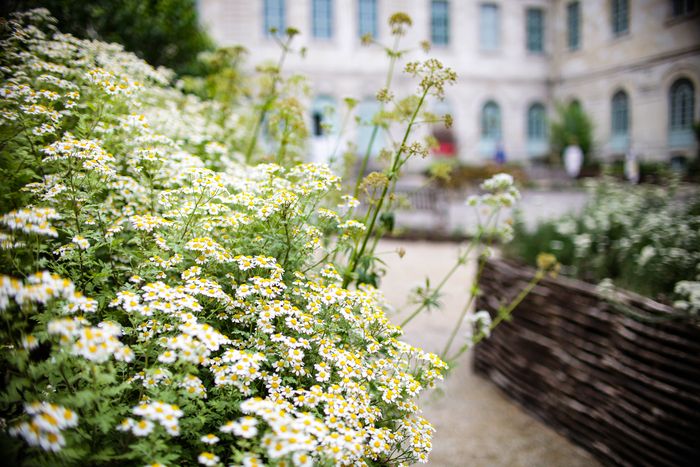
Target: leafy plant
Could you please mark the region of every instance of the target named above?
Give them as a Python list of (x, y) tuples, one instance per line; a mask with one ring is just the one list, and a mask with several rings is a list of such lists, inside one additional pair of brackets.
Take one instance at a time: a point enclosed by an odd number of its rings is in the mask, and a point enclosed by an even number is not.
[(570, 145), (578, 145), (582, 150), (584, 154), (584, 165), (589, 164), (593, 145), (593, 122), (578, 102), (575, 101), (568, 104), (560, 103), (556, 104), (556, 118), (550, 122), (550, 143), (552, 148), (559, 157), (565, 148)]
[[(440, 96), (455, 74), (435, 59), (408, 63), (404, 71), (418, 79), (419, 97), (386, 101), (391, 120), (405, 126), (401, 144), (391, 148), (387, 172), (369, 174), (362, 182), (367, 211), (357, 211), (360, 200), (341, 191), (341, 180), (328, 166), (303, 163), (305, 131), (299, 95), (304, 86), (298, 77), (283, 78), (280, 64), (261, 68), (258, 93), (239, 93), (241, 101), (203, 100), (170, 86), (172, 71), (155, 69), (118, 45), (80, 39), (58, 32), (46, 9), (15, 14), (3, 26), (0, 61), (0, 168), (3, 178), (0, 211), (0, 359), (2, 367), (0, 443), (8, 465), (262, 465), (399, 465), (428, 461), (433, 428), (419, 413), (418, 396), (442, 379), (448, 365), (438, 356), (400, 341), (402, 330), (388, 320), (378, 283), (382, 264), (373, 253), (381, 233), (392, 228), (392, 195), (403, 164), (425, 148), (410, 138), (427, 95)], [(490, 250), (480, 250), (479, 238), (509, 237), (510, 226), (498, 224), (498, 212), (519, 198), (511, 177), (500, 173), (482, 184), (485, 193), (469, 202), (490, 217), (436, 288), (427, 281), (424, 296), (406, 323), (435, 303), (443, 284), (477, 250), (481, 270)], [(493, 323), (468, 318), (476, 287), (441, 355), (454, 360), (510, 313), (521, 297), (507, 306)], [(398, 36), (410, 21), (401, 13), (390, 20)], [(284, 55), (292, 52), (293, 29), (281, 43)], [(527, 290), (542, 276), (542, 267)], [(466, 327), (467, 339), (456, 339)]]
[(94, 39), (121, 44), (129, 51), (133, 52), (154, 66), (164, 66), (172, 69), (181, 74), (188, 74), (205, 72), (197, 61), (198, 54), (213, 49), (213, 43), (200, 25), (195, 0), (92, 0), (88, 1), (76, 0), (6, 0), (0, 8), (0, 16), (5, 17), (16, 11), (24, 11), (34, 8), (47, 8), (61, 25), (61, 29), (80, 38)]
[(697, 273), (696, 266), (700, 261), (700, 193), (692, 190), (680, 192), (673, 186), (660, 187), (634, 186), (607, 180), (591, 185), (591, 199), (580, 215), (568, 215), (556, 220), (540, 223), (533, 232), (528, 231), (522, 221), (516, 222), (514, 241), (507, 247), (509, 254), (534, 265), (537, 253), (544, 251), (556, 255), (562, 265), (562, 273), (593, 282), (611, 279), (616, 285), (669, 303), (676, 294), (676, 284), (682, 281), (694, 280)]

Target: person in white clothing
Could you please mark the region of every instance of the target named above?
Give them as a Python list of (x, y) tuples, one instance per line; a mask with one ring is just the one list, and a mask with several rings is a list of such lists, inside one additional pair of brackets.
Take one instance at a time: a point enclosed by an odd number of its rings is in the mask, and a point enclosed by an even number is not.
[(565, 148), (564, 153), (564, 164), (566, 172), (571, 178), (576, 178), (579, 176), (583, 162), (583, 152), (581, 148), (576, 144), (571, 144)]

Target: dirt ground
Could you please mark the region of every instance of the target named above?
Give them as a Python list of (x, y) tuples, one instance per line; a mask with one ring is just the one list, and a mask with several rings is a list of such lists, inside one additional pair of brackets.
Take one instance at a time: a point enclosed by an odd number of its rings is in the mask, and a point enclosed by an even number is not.
[[(436, 429), (429, 465), (450, 467), (507, 466), (511, 467), (550, 466), (578, 467), (599, 465), (590, 455), (532, 417), (506, 398), (492, 382), (472, 374), (469, 355), (463, 355), (457, 366), (438, 390), (426, 396), (423, 401), (424, 414)], [(437, 284), (454, 263), (458, 253), (458, 245), (418, 242), (382, 241), (376, 250), (387, 264), (388, 271), (381, 284), (387, 300), (397, 311), (390, 317), (399, 324), (414, 308), (405, 304), (411, 289), (424, 281), (426, 275), (431, 278), (431, 284)], [(405, 341), (436, 353), (440, 353), (466, 300), (474, 267), (473, 262), (459, 269), (446, 285), (442, 311), (422, 314), (405, 327)], [(400, 247), (405, 249), (406, 255), (401, 259), (395, 252)], [(461, 332), (455, 342), (464, 339)]]

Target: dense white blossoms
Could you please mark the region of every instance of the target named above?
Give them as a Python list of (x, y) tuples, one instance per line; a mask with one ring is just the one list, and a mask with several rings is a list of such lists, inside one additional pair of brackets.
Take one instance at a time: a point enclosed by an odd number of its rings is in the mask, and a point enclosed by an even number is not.
[[(0, 215), (0, 239), (7, 269), (0, 277), (0, 312), (10, 325), (3, 333), (3, 360), (17, 377), (1, 395), (8, 400), (10, 433), (54, 455), (40, 459), (52, 464), (112, 462), (141, 465), (389, 465), (428, 460), (433, 429), (420, 415), (417, 398), (442, 378), (447, 365), (436, 356), (400, 341), (402, 330), (388, 321), (382, 294), (371, 286), (342, 287), (342, 263), (333, 264), (333, 247), (341, 253), (369, 230), (367, 224), (351, 218), (359, 200), (340, 193), (341, 181), (327, 165), (284, 163), (244, 164), (238, 152), (250, 115), (227, 115), (218, 103), (202, 101), (168, 86), (170, 73), (152, 68), (117, 46), (75, 38), (25, 23), (52, 24), (44, 12), (36, 12), (6, 25), (12, 32), (2, 44), (11, 60), (0, 57), (4, 82), (0, 87), (0, 125), (19, 136), (12, 142), (37, 170), (30, 183), (23, 186), (15, 209)], [(38, 450), (22, 449), (30, 464)], [(23, 405), (34, 400), (49, 400), (43, 405)]]
[(21, 423), (11, 428), (9, 433), (15, 436), (20, 436), (31, 446), (37, 446), (46, 451), (59, 451), (65, 444), (65, 439), (62, 433), (63, 430), (77, 426), (78, 422), (78, 416), (71, 410), (61, 406), (45, 402), (34, 402), (25, 405), (25, 413), (31, 416), (30, 421)]
[(43, 207), (33, 207), (12, 211), (0, 217), (0, 224), (4, 225), (12, 231), (18, 231), (27, 234), (36, 234), (54, 237), (58, 236), (56, 229), (52, 226), (50, 221), (55, 220), (60, 218), (60, 214), (53, 208)]

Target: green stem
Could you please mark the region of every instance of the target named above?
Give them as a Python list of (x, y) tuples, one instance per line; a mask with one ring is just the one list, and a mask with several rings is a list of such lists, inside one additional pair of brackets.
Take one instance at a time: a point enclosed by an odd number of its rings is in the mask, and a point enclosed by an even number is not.
[(192, 211), (188, 217), (188, 219), (183, 229), (183, 230), (179, 236), (184, 242), (185, 238), (185, 235), (187, 232), (196, 212), (200, 202), (201, 202), (204, 197), (204, 192), (202, 192), (199, 197), (195, 203), (195, 204)]
[(277, 96), (277, 86), (281, 78), (281, 72), (286, 56), (290, 49), (289, 48), (292, 39), (290, 36), (285, 43), (278, 42), (282, 45), (282, 53), (279, 60), (271, 86), (270, 94), (265, 101), (261, 109), (258, 119), (256, 120), (251, 139), (246, 150), (245, 157), (246, 163), (249, 163), (257, 143), (259, 133), (268, 111)]
[[(475, 236), (470, 242), (464, 253), (460, 254), (455, 264), (445, 276), (434, 290), (432, 296), (434, 297), (443, 288), (446, 283), (456, 271), (467, 259), (472, 250), (481, 239), (484, 229), (480, 229)], [(403, 327), (410, 322), (428, 306), (424, 303), (423, 303), (415, 310), (402, 322), (400, 326)], [(490, 225), (497, 212), (493, 210), (486, 222), (486, 228)]]
[[(446, 283), (464, 262), (479, 239), (479, 237), (475, 237), (470, 243), (469, 246), (465, 252), (461, 254), (453, 266), (446, 274), (438, 285), (434, 290), (432, 294), (433, 297), (440, 292)], [(400, 325), (402, 328), (412, 321), (415, 317), (423, 311), (427, 306), (425, 302), (422, 302)]]
[[(375, 124), (366, 150), (357, 176), (355, 187), (353, 193), (353, 197), (357, 198), (359, 193), (359, 188), (367, 166), (375, 140), (379, 130), (379, 125)], [(393, 47), (390, 54), (390, 62), (387, 74), (387, 78), (385, 84), (385, 90), (390, 88), (393, 77), (396, 61), (398, 57), (398, 47), (400, 36), (396, 34)], [(380, 114), (384, 109), (384, 102), (380, 106)]]
[[(500, 309), (498, 314), (489, 327), (491, 331), (503, 321), (507, 319), (515, 309), (527, 296), (541, 280), (544, 277), (545, 271), (540, 269), (536, 273), (528, 284), (506, 308)], [(454, 360), (463, 354), (471, 345), (464, 345), (450, 360)], [(472, 343), (472, 346), (477, 344), (486, 338), (486, 334), (482, 333), (476, 337)]]
[(353, 109), (349, 107), (347, 112), (343, 119), (340, 130), (336, 139), (336, 143), (335, 143), (333, 151), (329, 159), (329, 166), (333, 167), (342, 139), (343, 134), (344, 134), (350, 119)]
[[(456, 336), (460, 329), (464, 319), (471, 307), (478, 293), (478, 285), (487, 261), (487, 257), (483, 254), (479, 260), (479, 265), (473, 282), (469, 299), (462, 310), (459, 317), (441, 354), (441, 358), (444, 359), (448, 353)], [(494, 226), (498, 224), (498, 209), (490, 215), (484, 228), (479, 230), (481, 234), (490, 227), (491, 221), (495, 218)], [(488, 240), (487, 248), (490, 248), (495, 238), (491, 235)]]
[(430, 87), (426, 87), (423, 92), (410, 120), (403, 137), (402, 143), (395, 154), (391, 169), (389, 173), (387, 182), (383, 188), (365, 234), (359, 251), (354, 251), (350, 261), (350, 266), (344, 277), (342, 288), (346, 288), (350, 282), (352, 275), (357, 267), (359, 259), (361, 258), (365, 251), (368, 241), (372, 234), (378, 215), (381, 210), (391, 182), (398, 175), (397, 168), (400, 164), (402, 158), (406, 143), (410, 134), (415, 120), (429, 91)]

